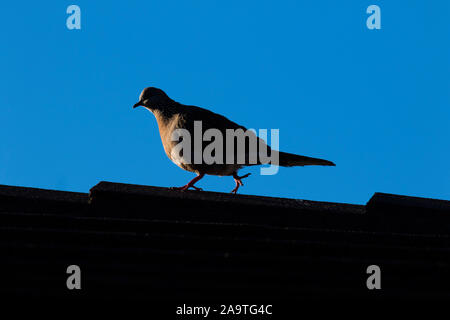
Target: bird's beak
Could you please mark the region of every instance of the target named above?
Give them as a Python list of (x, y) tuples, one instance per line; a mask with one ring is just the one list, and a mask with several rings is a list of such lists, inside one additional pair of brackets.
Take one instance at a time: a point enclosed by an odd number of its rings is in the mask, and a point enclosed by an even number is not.
[(141, 101), (137, 102), (135, 105), (134, 103), (133, 109), (139, 106), (142, 106), (143, 105)]

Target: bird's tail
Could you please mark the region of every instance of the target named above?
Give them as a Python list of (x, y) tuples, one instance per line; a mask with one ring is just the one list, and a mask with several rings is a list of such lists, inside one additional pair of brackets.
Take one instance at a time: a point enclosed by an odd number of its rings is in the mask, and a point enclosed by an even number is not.
[(317, 165), (330, 166), (334, 166), (336, 165), (332, 162), (327, 160), (322, 159), (303, 156), (298, 155), (284, 152), (279, 152), (279, 165), (282, 166), (289, 167), (294, 166)]

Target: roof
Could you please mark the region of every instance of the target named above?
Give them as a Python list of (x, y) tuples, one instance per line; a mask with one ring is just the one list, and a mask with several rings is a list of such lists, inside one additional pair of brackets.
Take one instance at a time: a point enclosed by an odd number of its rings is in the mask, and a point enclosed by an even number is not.
[[(368, 298), (425, 297), (450, 298), (450, 292), (447, 286), (450, 281), (450, 201), (377, 193), (364, 205), (358, 205), (291, 199), (192, 191), (183, 192), (157, 187), (101, 182), (86, 193), (77, 193), (8, 186), (0, 186), (0, 247), (3, 267), (9, 276), (0, 287), (0, 295), (19, 298), (107, 300), (122, 299), (135, 300), (200, 299), (204, 301), (226, 299), (287, 299), (344, 297), (351, 298)], [(79, 265), (82, 271), (82, 290), (71, 290), (65, 287), (68, 265)], [(367, 290), (368, 265), (379, 265), (382, 273), (382, 290)]]

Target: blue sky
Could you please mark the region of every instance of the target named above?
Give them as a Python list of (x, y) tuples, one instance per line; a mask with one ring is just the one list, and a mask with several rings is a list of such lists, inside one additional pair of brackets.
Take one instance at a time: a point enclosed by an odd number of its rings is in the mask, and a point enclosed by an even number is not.
[[(195, 176), (173, 164), (164, 154), (154, 117), (142, 108), (131, 110), (142, 89), (147, 86), (162, 87), (175, 101), (208, 108), (250, 128), (276, 128), (280, 130), (280, 150), (333, 160), (337, 167), (309, 167), (283, 168), (274, 176), (260, 176), (258, 168), (244, 169), (240, 173), (252, 172), (239, 193), (337, 202), (366, 203), (375, 191), (446, 199), (450, 198), (449, 142), (450, 136), (450, 1), (317, 1), (107, 1), (44, 1), (23, 3), (10, 1), (2, 3), (0, 23), (1, 44), (0, 59), (0, 184), (86, 192), (100, 180), (158, 186), (181, 186)], [(234, 186), (233, 178), (209, 176), (199, 182), (198, 186), (208, 190), (229, 192)], [(81, 30), (67, 30), (66, 25), (66, 7), (76, 3), (81, 9)], [(366, 9), (371, 3), (381, 7), (381, 30), (368, 30)]]

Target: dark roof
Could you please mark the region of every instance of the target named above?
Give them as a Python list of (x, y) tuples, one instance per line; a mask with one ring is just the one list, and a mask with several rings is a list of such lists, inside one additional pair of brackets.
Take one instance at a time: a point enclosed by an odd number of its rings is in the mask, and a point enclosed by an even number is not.
[[(290, 199), (193, 191), (181, 192), (165, 188), (101, 182), (90, 190), (89, 194), (6, 186), (0, 186), (0, 245), (3, 273), (9, 275), (0, 287), (1, 296), (70, 299), (197, 299), (221, 301), (220, 299), (284, 299), (340, 297), (357, 298), (435, 297), (450, 298), (450, 238), (450, 201), (377, 193), (364, 205), (357, 205)], [(82, 291), (68, 291), (65, 285), (67, 265), (79, 265), (82, 271)], [(366, 267), (374, 264), (380, 266), (382, 273), (382, 291), (369, 291), (366, 286)]]

